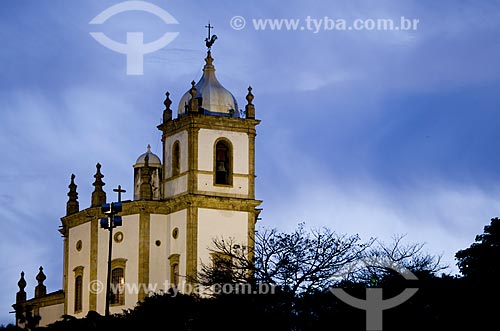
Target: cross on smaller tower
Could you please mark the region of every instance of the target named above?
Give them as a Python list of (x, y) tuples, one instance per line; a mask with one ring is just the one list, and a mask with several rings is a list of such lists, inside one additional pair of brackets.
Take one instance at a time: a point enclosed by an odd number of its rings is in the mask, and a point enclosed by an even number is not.
[(117, 189), (113, 189), (113, 191), (118, 193), (118, 202), (121, 202), (121, 194), (126, 192), (126, 190), (122, 189), (120, 184), (119, 186), (118, 184), (118, 188)]

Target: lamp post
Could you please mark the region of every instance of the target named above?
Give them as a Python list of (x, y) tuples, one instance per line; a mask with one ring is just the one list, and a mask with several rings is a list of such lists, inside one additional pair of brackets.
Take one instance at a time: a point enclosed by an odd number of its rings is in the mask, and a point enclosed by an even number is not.
[(101, 228), (107, 229), (109, 231), (108, 254), (107, 270), (106, 293), (105, 297), (106, 301), (105, 310), (105, 316), (109, 316), (110, 312), (109, 312), (111, 288), (111, 270), (112, 250), (113, 232), (113, 228), (117, 227), (122, 225), (122, 217), (116, 215), (122, 211), (121, 193), (127, 192), (121, 188), (120, 184), (118, 188), (113, 190), (114, 192), (118, 192), (118, 202), (114, 202), (102, 204), (101, 210), (107, 216), (100, 219)]

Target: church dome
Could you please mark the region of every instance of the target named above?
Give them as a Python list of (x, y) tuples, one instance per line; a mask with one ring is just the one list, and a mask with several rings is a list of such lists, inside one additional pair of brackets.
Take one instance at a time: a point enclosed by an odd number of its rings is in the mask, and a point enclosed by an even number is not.
[[(239, 109), (235, 97), (225, 88), (221, 84), (217, 79), (215, 75), (215, 68), (212, 63), (213, 59), (209, 50), (205, 61), (206, 63), (203, 69), (203, 73), (201, 78), (194, 86), (197, 91), (196, 97), (199, 101), (200, 112), (209, 115), (231, 117), (239, 117)], [(189, 90), (181, 97), (178, 108), (178, 116), (183, 116), (186, 112), (186, 107), (192, 97)]]
[(146, 156), (150, 156), (149, 157), (148, 163), (150, 167), (161, 167), (161, 161), (159, 157), (153, 153), (151, 151), (151, 146), (148, 144), (146, 152), (142, 154), (137, 158), (136, 162), (133, 167), (135, 168), (137, 167), (141, 167), (145, 165), (145, 160)]

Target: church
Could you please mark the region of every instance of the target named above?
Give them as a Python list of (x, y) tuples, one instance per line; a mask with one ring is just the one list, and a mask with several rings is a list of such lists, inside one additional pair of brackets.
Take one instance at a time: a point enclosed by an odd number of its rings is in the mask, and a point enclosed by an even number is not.
[[(96, 165), (90, 206), (80, 209), (75, 174), (71, 176), (66, 211), (59, 228), (63, 241), (63, 264), (62, 289), (48, 294), (43, 283), (46, 278), (41, 267), (36, 279), (35, 297), (28, 299), (25, 289), (27, 283), (22, 271), (15, 303), (16, 324), (22, 326), (26, 321), (35, 319), (38, 326), (45, 326), (68, 314), (81, 319), (92, 310), (102, 315), (106, 313), (120, 313), (125, 309), (132, 308), (153, 291), (160, 292), (176, 286), (180, 292), (189, 293), (189, 285), (204, 264), (212, 263), (213, 252), (210, 248), (215, 238), (230, 238), (237, 248), (249, 250), (259, 213), (261, 201), (255, 199), (255, 148), (256, 126), (261, 122), (255, 118), (252, 90), (249, 86), (244, 110), (240, 109), (234, 96), (217, 80), (211, 52), (212, 43), (207, 39), (207, 54), (199, 82), (192, 81), (190, 87), (179, 100), (175, 117), (171, 106), (173, 102), (167, 92), (161, 122), (156, 129), (162, 131), (162, 156), (155, 155), (148, 146), (146, 151), (138, 157), (132, 167), (134, 179), (133, 200), (117, 201), (109, 198), (104, 190), (103, 172), (100, 163)], [(121, 202), (121, 210), (115, 224), (103, 213), (104, 205), (111, 203)], [(122, 188), (113, 190), (121, 196)], [(105, 301), (109, 290), (109, 302)]]

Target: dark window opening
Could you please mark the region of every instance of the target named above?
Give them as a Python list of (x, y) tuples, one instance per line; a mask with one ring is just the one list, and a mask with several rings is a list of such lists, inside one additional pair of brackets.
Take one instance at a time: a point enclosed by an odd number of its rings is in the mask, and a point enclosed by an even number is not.
[(172, 153), (172, 176), (174, 176), (179, 175), (180, 171), (180, 146), (179, 141), (176, 141), (173, 146)]
[(74, 311), (77, 312), (81, 311), (82, 309), (82, 296), (83, 290), (82, 292), (83, 287), (82, 280), (82, 276), (80, 275), (75, 278), (75, 290), (74, 307)]
[(219, 141), (216, 146), (215, 171), (216, 175), (215, 184), (231, 185), (231, 152), (229, 147), (227, 143), (223, 141)]

